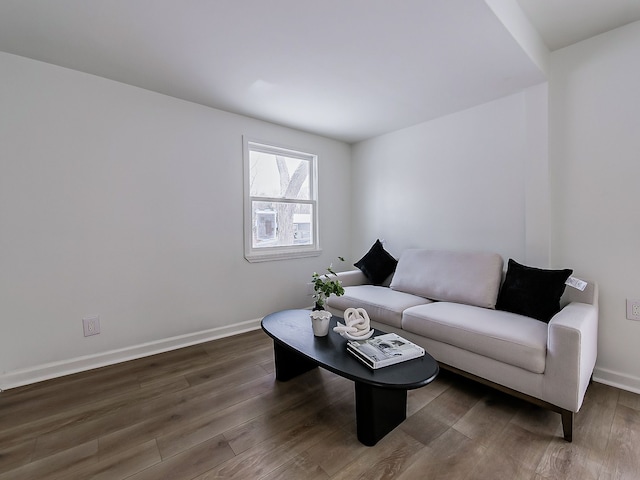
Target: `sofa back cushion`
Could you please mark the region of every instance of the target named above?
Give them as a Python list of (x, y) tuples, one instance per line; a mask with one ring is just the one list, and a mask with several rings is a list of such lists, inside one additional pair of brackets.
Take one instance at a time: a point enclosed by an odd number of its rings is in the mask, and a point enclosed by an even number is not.
[(501, 256), (495, 253), (477, 252), (464, 252), (418, 249), (408, 249), (401, 254), (396, 270), (390, 285), (392, 289), (438, 301), (446, 301), (494, 309), (495, 307), (502, 277), (503, 267), (503, 260)]

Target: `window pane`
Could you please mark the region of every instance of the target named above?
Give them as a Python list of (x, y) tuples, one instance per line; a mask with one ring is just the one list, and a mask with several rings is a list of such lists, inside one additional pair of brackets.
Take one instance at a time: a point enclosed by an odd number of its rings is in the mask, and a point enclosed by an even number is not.
[(302, 199), (308, 200), (312, 197), (309, 185), (310, 173), (310, 161), (285, 156), (266, 153), (251, 150), (250, 155), (250, 195), (275, 198)]
[(244, 167), (245, 202), (244, 206), (245, 258), (250, 262), (257, 262), (314, 256), (321, 253), (318, 245), (317, 218), (317, 156), (303, 151), (251, 140), (243, 136), (245, 149), (243, 157)]
[(253, 248), (290, 246), (299, 245), (311, 245), (313, 241), (312, 219), (313, 215), (313, 206), (309, 204), (253, 201), (252, 206), (253, 228)]

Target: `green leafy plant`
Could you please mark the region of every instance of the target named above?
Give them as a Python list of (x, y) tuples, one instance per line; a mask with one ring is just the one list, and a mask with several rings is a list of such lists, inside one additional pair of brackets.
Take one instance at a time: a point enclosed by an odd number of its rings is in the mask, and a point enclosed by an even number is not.
[[(327, 269), (327, 273), (323, 274), (313, 273), (312, 278), (312, 282), (314, 289), (313, 297), (315, 305), (313, 310), (325, 310), (325, 300), (332, 294), (339, 296), (344, 295), (344, 289), (341, 282), (333, 268), (333, 263)], [(340, 261), (344, 261), (344, 257), (338, 257)]]

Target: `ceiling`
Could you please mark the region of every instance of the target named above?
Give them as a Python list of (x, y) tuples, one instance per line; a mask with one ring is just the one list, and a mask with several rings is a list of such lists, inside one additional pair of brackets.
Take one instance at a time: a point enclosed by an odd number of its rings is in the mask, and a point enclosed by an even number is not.
[[(81, 0), (0, 0), (0, 50), (115, 80), (193, 102), (342, 140), (350, 143), (446, 115), (511, 94), (544, 81), (544, 77), (484, 1), (454, 0), (320, 0), (111, 0), (100, 2)], [(517, 0), (552, 50), (640, 17), (640, 0)]]
[(632, 22), (640, 20), (640, 0), (516, 0), (531, 22), (538, 31), (548, 48), (552, 51), (559, 49)]

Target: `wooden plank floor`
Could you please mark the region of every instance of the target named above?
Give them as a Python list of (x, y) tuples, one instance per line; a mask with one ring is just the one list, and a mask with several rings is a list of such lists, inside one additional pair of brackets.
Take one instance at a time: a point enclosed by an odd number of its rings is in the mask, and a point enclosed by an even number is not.
[(203, 480), (227, 478), (250, 479), (487, 479), (496, 480), (589, 479), (640, 479), (640, 396), (595, 383), (590, 386), (581, 412), (576, 416), (573, 444), (562, 440), (560, 416), (445, 372), (428, 387), (408, 392), (408, 419), (374, 447), (361, 446), (355, 436), (353, 383), (319, 368), (287, 383), (275, 382), (271, 340), (260, 330), (233, 337), (0, 393), (0, 480), (41, 479), (140, 479)]

